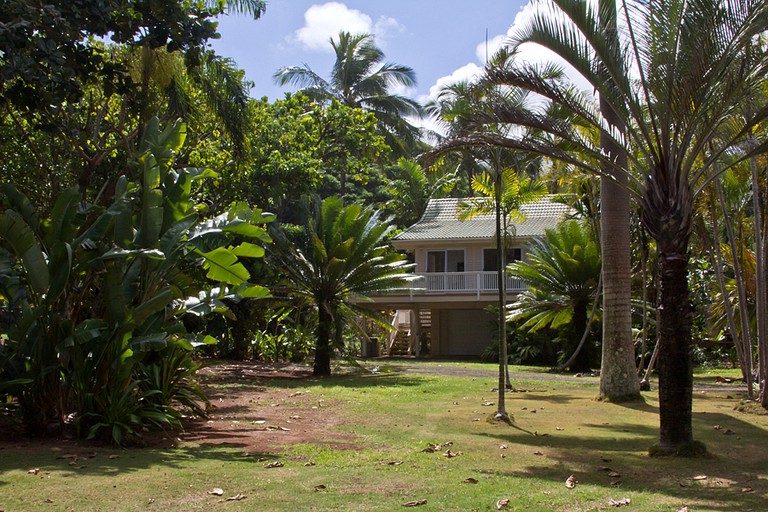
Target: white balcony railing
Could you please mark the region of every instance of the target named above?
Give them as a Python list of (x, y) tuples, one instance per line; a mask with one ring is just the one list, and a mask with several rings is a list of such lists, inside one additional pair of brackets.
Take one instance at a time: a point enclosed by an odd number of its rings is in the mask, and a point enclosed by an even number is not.
[[(497, 292), (497, 272), (436, 272), (434, 273), (416, 273), (417, 278), (412, 284), (411, 295), (436, 294), (476, 294), (479, 300), (480, 294)], [(506, 292), (516, 293), (526, 289), (522, 280), (510, 277), (506, 277)]]

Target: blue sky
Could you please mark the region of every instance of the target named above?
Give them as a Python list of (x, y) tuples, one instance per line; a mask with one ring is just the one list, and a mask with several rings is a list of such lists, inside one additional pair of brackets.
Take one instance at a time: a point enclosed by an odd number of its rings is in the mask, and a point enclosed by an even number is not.
[(222, 38), (213, 42), (212, 47), (220, 55), (232, 58), (254, 84), (252, 97), (268, 96), (273, 101), (292, 89), (275, 86), (272, 76), (278, 68), (290, 65), (306, 65), (323, 77), (328, 76), (332, 62), (329, 38), (341, 31), (373, 33), (388, 62), (409, 66), (417, 73), (418, 87), (400, 92), (423, 102), (442, 84), (472, 75), (484, 64), (486, 33), (491, 51), (501, 43), (528, 0), (479, 0), (472, 2), (429, 0), (350, 0), (335, 2), (300, 0), (276, 0), (268, 2), (266, 13), (257, 21), (241, 15), (221, 18), (219, 27)]

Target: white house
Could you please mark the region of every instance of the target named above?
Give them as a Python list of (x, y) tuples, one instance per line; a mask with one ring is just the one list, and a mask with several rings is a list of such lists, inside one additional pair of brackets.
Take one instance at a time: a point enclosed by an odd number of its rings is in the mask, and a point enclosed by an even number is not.
[[(415, 259), (417, 279), (409, 291), (372, 297), (372, 306), (396, 311), (392, 322), (401, 333), (408, 332), (408, 352), (419, 355), (421, 348), (420, 338), (429, 338), (430, 356), (467, 356), (478, 355), (492, 342), (496, 318), (484, 309), (497, 302), (497, 265), (495, 235), (495, 215), (486, 213), (462, 221), (458, 214), (461, 205), (466, 199), (446, 198), (430, 200), (423, 216), (417, 223), (393, 238), (392, 243), (398, 249), (411, 253)], [(526, 219), (513, 223), (509, 232), (513, 235), (507, 251), (507, 262), (525, 258), (527, 244), (532, 238), (543, 237), (545, 229), (555, 227), (570, 211), (569, 206), (554, 202), (548, 197), (541, 201), (525, 205), (520, 209)], [(506, 278), (507, 300), (513, 300), (524, 287), (517, 279)], [(395, 340), (394, 335), (389, 342), (390, 350)]]

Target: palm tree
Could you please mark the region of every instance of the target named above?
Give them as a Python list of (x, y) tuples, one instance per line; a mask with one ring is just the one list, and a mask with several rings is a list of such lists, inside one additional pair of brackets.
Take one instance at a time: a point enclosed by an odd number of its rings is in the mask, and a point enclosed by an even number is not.
[[(569, 323), (567, 349), (574, 350), (579, 344), (579, 339), (587, 327), (589, 305), (595, 294), (601, 271), (600, 250), (589, 229), (584, 227), (577, 221), (572, 220), (561, 223), (557, 228), (545, 230), (545, 238), (535, 241), (529, 249), (527, 262), (515, 262), (509, 266), (510, 273), (524, 281), (528, 287), (510, 307), (509, 320), (526, 319), (523, 327), (535, 331), (545, 327), (556, 328)], [(581, 350), (571, 369), (575, 371), (590, 371), (590, 355), (588, 350)]]
[(459, 213), (460, 218), (468, 218), (481, 214), (496, 212), (498, 224), (497, 243), (498, 275), (500, 322), (499, 359), (504, 368), (505, 388), (512, 388), (509, 374), (506, 341), (506, 321), (504, 317), (506, 309), (506, 249), (509, 248), (515, 235), (514, 223), (523, 221), (525, 217), (521, 210), (524, 205), (541, 199), (547, 193), (544, 185), (527, 177), (519, 177), (517, 169), (526, 168), (525, 158), (520, 154), (509, 155), (505, 167), (492, 173), (486, 171), (473, 179), (472, 188), (480, 194), (461, 205), (462, 209)]
[(400, 226), (409, 226), (417, 222), (424, 212), (430, 199), (444, 196), (450, 193), (458, 179), (455, 172), (442, 174), (434, 173), (429, 174), (418, 163), (401, 157), (389, 173), (393, 179), (385, 186), (385, 190), (391, 198), (387, 204), (387, 208), (392, 210)]
[(390, 92), (393, 86), (413, 87), (416, 82), (415, 73), (410, 67), (384, 62), (384, 53), (376, 46), (372, 35), (363, 33), (357, 34), (341, 31), (336, 39), (331, 38), (330, 43), (335, 53), (335, 60), (329, 79), (325, 79), (307, 67), (290, 66), (279, 69), (273, 77), (278, 85), (293, 85), (299, 87), (302, 92), (318, 102), (327, 103), (334, 99), (347, 106), (372, 112), (378, 120), (380, 129), (387, 137), (388, 144), (402, 154), (415, 143), (419, 131), (405, 120), (409, 117), (418, 117), (422, 114), (420, 105), (412, 99)]
[[(768, 62), (766, 54), (747, 63), (743, 52), (752, 39), (765, 29), (768, 4), (749, 0), (672, 0), (664, 2), (627, 1), (624, 8), (625, 38), (617, 46), (609, 41), (590, 3), (573, 0), (553, 0), (543, 3), (548, 9), (533, 17), (515, 39), (540, 43), (565, 56), (585, 76), (616, 113), (624, 116), (625, 134), (609, 125), (594, 104), (575, 92), (565, 80), (549, 80), (534, 66), (500, 66), (488, 71), (490, 83), (528, 88), (567, 109), (578, 122), (596, 127), (628, 156), (626, 164), (582, 134), (573, 124), (500, 103), (485, 122), (496, 125), (500, 122), (535, 127), (576, 147), (601, 165), (596, 170), (561, 147), (554, 147), (549, 139), (523, 138), (510, 131), (503, 138), (491, 132), (477, 132), (462, 144), (488, 144), (539, 152), (612, 179), (619, 175), (627, 179), (626, 187), (642, 207), (641, 222), (657, 243), (660, 272), (660, 291), (658, 323), (659, 350), (660, 448), (663, 452), (683, 454), (693, 449), (692, 410), (691, 310), (689, 303), (687, 272), (694, 199), (718, 173), (738, 162), (768, 151), (768, 142), (738, 147), (752, 128), (768, 117), (768, 108), (733, 116), (739, 104), (764, 84)], [(603, 69), (611, 79), (603, 80)]]
[(313, 375), (328, 376), (331, 372), (330, 362), (333, 349), (331, 342), (333, 332), (337, 348), (341, 346), (344, 321), (354, 315), (362, 315), (386, 327), (388, 321), (375, 311), (357, 305), (370, 295), (400, 288), (410, 281), (413, 275), (406, 273), (412, 266), (388, 245), (387, 239), (394, 226), (380, 219), (380, 211), (375, 212), (356, 204), (344, 206), (341, 199), (333, 197), (316, 204), (314, 215), (307, 223), (303, 237), (292, 245), (285, 237), (277, 237), (274, 256), (285, 277), (287, 293), (294, 299), (312, 303), (317, 310), (318, 322)]

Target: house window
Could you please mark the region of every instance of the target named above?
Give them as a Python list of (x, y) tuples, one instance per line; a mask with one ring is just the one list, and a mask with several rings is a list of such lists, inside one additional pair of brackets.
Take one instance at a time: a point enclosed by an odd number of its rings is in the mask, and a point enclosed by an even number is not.
[[(492, 249), (483, 249), (483, 271), (498, 271), (497, 260), (497, 250), (493, 247)], [(508, 248), (506, 252), (506, 263), (508, 264), (513, 262), (522, 260), (522, 248)]]
[(427, 252), (427, 272), (464, 272), (465, 265), (464, 254), (464, 250), (432, 250)]

